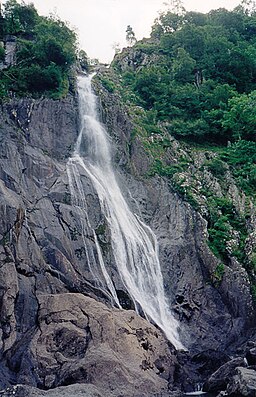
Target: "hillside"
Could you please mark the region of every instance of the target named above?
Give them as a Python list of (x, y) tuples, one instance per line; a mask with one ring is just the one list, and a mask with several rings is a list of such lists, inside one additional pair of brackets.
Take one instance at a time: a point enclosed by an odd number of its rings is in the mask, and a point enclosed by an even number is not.
[(160, 16), (152, 28), (151, 38), (142, 41), (116, 55), (109, 71), (104, 72), (100, 78), (103, 85), (109, 92), (119, 95), (134, 123), (132, 139), (140, 139), (151, 161), (145, 176), (159, 175), (168, 179), (175, 190), (199, 212), (207, 222), (209, 247), (220, 261), (217, 271), (217, 278), (221, 278), (225, 271), (224, 266), (229, 264), (231, 260), (238, 260), (247, 271), (251, 281), (251, 290), (256, 300), (255, 251), (255, 201), (256, 145), (255, 140), (256, 68), (255, 59), (256, 43), (255, 16), (240, 6), (232, 11), (221, 9), (212, 11), (207, 14), (185, 12), (181, 15), (168, 12)]

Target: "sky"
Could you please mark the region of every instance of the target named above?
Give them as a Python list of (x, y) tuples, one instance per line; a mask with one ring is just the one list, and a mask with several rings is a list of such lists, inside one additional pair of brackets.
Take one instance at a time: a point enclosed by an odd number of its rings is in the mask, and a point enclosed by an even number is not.
[[(40, 15), (48, 15), (55, 12), (62, 20), (67, 21), (72, 29), (75, 29), (78, 34), (79, 42), (81, 49), (85, 50), (89, 57), (98, 59), (102, 62), (110, 63), (114, 55), (114, 47), (118, 42), (121, 48), (126, 46), (126, 29), (128, 25), (131, 25), (137, 39), (145, 37), (149, 37), (152, 25), (160, 10), (166, 9), (165, 3), (171, 0), (25, 0), (25, 4), (33, 2)], [(223, 7), (231, 10), (241, 2), (237, 0), (184, 0), (183, 4), (186, 10), (193, 11), (207, 12), (212, 9)]]

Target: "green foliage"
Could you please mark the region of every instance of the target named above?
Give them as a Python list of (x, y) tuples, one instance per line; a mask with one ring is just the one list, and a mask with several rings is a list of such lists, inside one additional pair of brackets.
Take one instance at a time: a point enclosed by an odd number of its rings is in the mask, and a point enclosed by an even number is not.
[(131, 26), (129, 25), (128, 24), (126, 31), (126, 40), (129, 45), (133, 45), (137, 41), (135, 35), (135, 34)]
[(196, 64), (196, 61), (188, 54), (184, 48), (178, 48), (176, 57), (175, 58), (172, 64), (172, 72), (174, 80), (178, 82), (179, 83), (188, 83), (192, 81), (193, 81), (193, 72), (195, 68)]
[(123, 75), (124, 82), (134, 94), (133, 101), (148, 110), (153, 110), (157, 112), (156, 119), (167, 123), (169, 132), (177, 138), (198, 142), (215, 142), (222, 145), (238, 139), (255, 140), (254, 133), (255, 128), (256, 52), (256, 20), (255, 13), (250, 13), (241, 6), (232, 11), (221, 9), (212, 11), (207, 14), (181, 11), (181, 13), (169, 12), (162, 13), (156, 21), (152, 29), (151, 40), (136, 43), (135, 48), (140, 50), (140, 55), (145, 54), (152, 57), (153, 61), (146, 68), (142, 62), (146, 58), (142, 56), (138, 57), (133, 69), (126, 71)]
[(101, 82), (104, 88), (111, 93), (113, 93), (115, 89), (115, 85), (114, 82), (107, 78), (103, 76), (101, 76)]
[(243, 190), (247, 195), (255, 195), (256, 191), (256, 142), (252, 141), (239, 140), (229, 146), (223, 151), (221, 156), (222, 160), (226, 161), (230, 166), (237, 183)]
[(144, 54), (148, 54), (149, 55), (155, 53), (153, 52), (157, 52), (157, 46), (155, 44), (141, 41), (139, 42), (137, 42), (134, 47), (135, 48), (138, 50), (142, 51)]
[(0, 61), (3, 61), (5, 57), (5, 51), (3, 47), (1, 45), (0, 48)]
[(153, 66), (148, 68), (143, 69), (137, 74), (135, 82), (133, 87), (136, 94), (138, 94), (141, 99), (141, 103), (145, 106), (146, 109), (151, 109), (155, 102), (159, 102), (167, 93), (167, 88), (166, 82), (168, 79), (168, 74), (166, 70), (160, 67)]
[(16, 59), (17, 57), (17, 64), (8, 68), (0, 73), (0, 96), (4, 97), (11, 91), (19, 95), (27, 95), (32, 94), (33, 96), (46, 95), (56, 98), (61, 97), (66, 95), (68, 91), (68, 76), (71, 66), (76, 59), (76, 35), (65, 23), (54, 17), (40, 17), (32, 4), (26, 5), (23, 1), (20, 5), (16, 0), (9, 0), (5, 3), (4, 18), (5, 34), (14, 34), (18, 37)]
[(210, 196), (207, 201), (208, 209), (208, 223), (209, 245), (214, 254), (225, 261), (228, 257), (227, 252), (227, 244), (232, 238), (232, 229), (239, 233), (239, 240), (237, 245), (232, 250), (232, 255), (236, 257), (239, 261), (243, 263), (245, 259), (245, 255), (244, 251), (246, 236), (247, 238), (246, 220), (236, 210), (231, 200), (225, 197), (221, 198)]
[(227, 170), (227, 167), (225, 163), (221, 160), (217, 158), (213, 158), (215, 159), (210, 160), (207, 162), (205, 164), (210, 172), (217, 178), (223, 178)]
[(209, 246), (215, 255), (221, 258), (226, 259), (227, 255), (226, 254), (226, 249), (227, 243), (230, 239), (230, 233), (231, 229), (229, 224), (228, 223), (228, 217), (224, 216), (219, 216), (218, 219), (215, 219), (215, 214), (211, 212), (211, 225), (208, 226), (209, 240)]
[(4, 29), (6, 34), (14, 34), (14, 35), (27, 33), (26, 34), (32, 33), (36, 25), (39, 18), (38, 14), (33, 4), (26, 5), (25, 3), (20, 4), (15, 0), (7, 0), (4, 6)]
[(224, 112), (223, 118), (222, 125), (226, 130), (230, 130), (233, 138), (236, 139), (245, 139), (253, 141), (256, 141), (256, 128), (255, 130), (256, 122), (256, 89), (248, 95), (244, 94), (233, 98), (229, 100), (228, 105), (228, 110)]
[(82, 69), (83, 70), (87, 72), (89, 72), (90, 68), (89, 60), (88, 56), (84, 50), (80, 50), (78, 56), (78, 60), (80, 65)]
[(178, 164), (170, 165), (172, 166), (164, 165), (162, 161), (158, 159), (155, 159), (154, 163), (151, 169), (151, 174), (153, 175), (157, 174), (158, 175), (165, 176), (171, 178), (173, 177), (175, 173), (180, 172), (182, 171), (182, 167)]
[(251, 290), (253, 299), (256, 304), (256, 285), (255, 284), (251, 286)]
[(223, 263), (219, 263), (216, 267), (216, 268), (213, 274), (213, 282), (215, 286), (218, 286), (221, 282), (225, 273), (225, 265)]
[(160, 38), (163, 34), (170, 33), (174, 32), (181, 28), (183, 24), (183, 16), (172, 12), (168, 12), (166, 13), (162, 13), (158, 19), (156, 20), (155, 24), (152, 28), (152, 37)]

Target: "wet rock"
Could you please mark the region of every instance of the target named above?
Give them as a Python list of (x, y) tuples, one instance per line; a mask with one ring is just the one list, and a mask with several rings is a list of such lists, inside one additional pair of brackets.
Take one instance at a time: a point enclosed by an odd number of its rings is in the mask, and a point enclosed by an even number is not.
[(198, 389), (198, 385), (203, 385), (203, 382), (207, 380), (212, 373), (216, 371), (219, 367), (223, 365), (228, 361), (229, 361), (229, 357), (223, 352), (212, 350), (214, 349), (210, 349), (199, 353), (198, 354), (192, 355), (188, 352), (181, 351), (177, 352), (177, 356), (178, 364), (175, 375), (175, 385), (186, 392), (192, 392)]

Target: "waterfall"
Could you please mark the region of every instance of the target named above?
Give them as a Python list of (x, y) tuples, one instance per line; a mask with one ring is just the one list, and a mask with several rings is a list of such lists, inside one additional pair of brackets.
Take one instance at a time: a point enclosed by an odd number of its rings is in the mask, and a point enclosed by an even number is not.
[[(140, 308), (144, 313), (146, 318), (151, 320), (161, 328), (170, 342), (178, 349), (184, 349), (179, 339), (178, 330), (178, 323), (169, 310), (164, 291), (162, 274), (158, 256), (158, 244), (155, 236), (151, 229), (130, 210), (118, 185), (111, 163), (110, 140), (105, 129), (99, 121), (97, 114), (96, 98), (91, 87), (91, 77), (82, 76), (78, 78), (80, 120), (81, 126), (73, 155), (69, 160), (67, 166), (71, 195), (75, 206), (81, 211), (82, 233), (84, 237), (90, 225), (87, 213), (87, 205), (81, 181), (79, 170), (85, 172), (90, 179), (99, 199), (102, 213), (110, 230), (112, 247), (116, 269), (124, 286), (135, 303), (135, 307)], [(85, 250), (89, 268), (98, 285), (111, 299), (113, 303), (120, 307), (114, 285), (105, 265), (96, 233), (93, 234), (97, 252), (97, 256), (92, 257), (85, 246)]]

